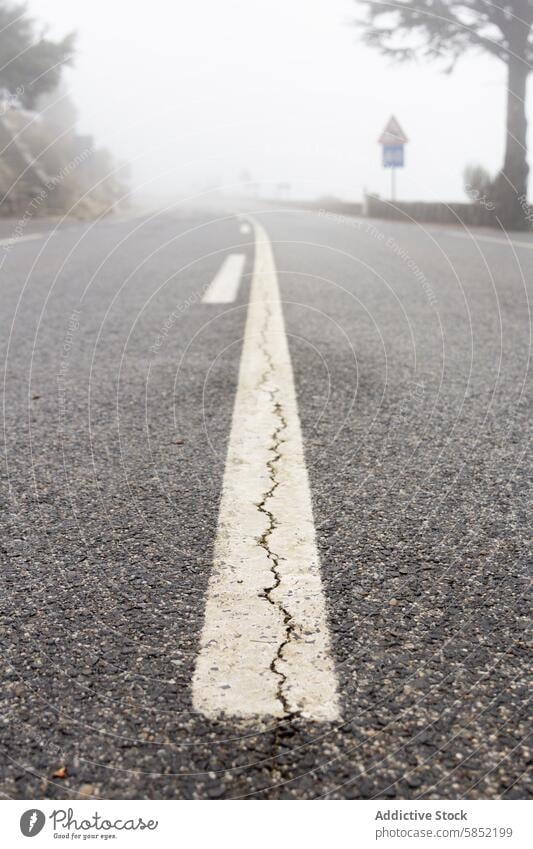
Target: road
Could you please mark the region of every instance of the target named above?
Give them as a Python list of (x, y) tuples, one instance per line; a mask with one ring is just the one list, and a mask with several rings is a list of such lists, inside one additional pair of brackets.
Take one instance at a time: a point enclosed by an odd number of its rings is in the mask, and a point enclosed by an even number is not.
[(0, 329), (4, 375), (0, 626), (4, 661), (1, 701), (2, 795), (7, 798), (445, 798), (523, 798), (529, 796), (527, 659), (529, 524), (527, 449), (531, 416), (529, 294), (533, 268), (533, 238), (490, 233), (358, 219), (267, 205), (243, 214), (193, 206), (128, 218), (40, 227), (34, 238), (10, 243), (7, 222), (0, 243), (2, 298)]

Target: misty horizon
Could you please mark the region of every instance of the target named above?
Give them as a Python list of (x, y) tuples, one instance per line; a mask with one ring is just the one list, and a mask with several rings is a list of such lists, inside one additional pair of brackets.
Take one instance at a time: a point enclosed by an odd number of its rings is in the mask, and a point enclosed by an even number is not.
[(408, 135), (406, 166), (398, 176), (398, 196), (406, 200), (464, 201), (463, 170), (468, 163), (480, 164), (493, 175), (500, 167), (504, 143), (505, 65), (490, 57), (468, 53), (450, 75), (442, 72), (443, 63), (392, 63), (362, 44), (360, 34), (350, 23), (358, 14), (358, 3), (348, 0), (329, 2), (294, 0), (289, 9), (279, 0), (220, 4), (207, 0), (180, 10), (156, 0), (150, 16), (120, 1), (106, 8), (107, 31), (102, 31), (102, 20), (95, 6), (74, 6), (66, 0), (33, 0), (28, 8), (55, 38), (74, 30), (77, 34), (75, 65), (65, 70), (65, 86), (79, 113), (79, 128), (131, 166), (132, 195), (165, 199), (219, 189), (229, 193), (242, 191), (246, 181), (262, 196), (276, 197), (283, 183), (288, 197), (307, 199), (331, 194), (348, 201), (361, 199), (365, 190), (389, 197), (390, 174), (382, 167), (378, 139), (390, 115), (395, 114)]

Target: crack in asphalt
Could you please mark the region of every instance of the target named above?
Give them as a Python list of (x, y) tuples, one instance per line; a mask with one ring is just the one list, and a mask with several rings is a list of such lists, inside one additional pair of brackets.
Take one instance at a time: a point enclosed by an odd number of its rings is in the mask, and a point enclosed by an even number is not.
[(293, 618), (281, 602), (274, 599), (273, 593), (281, 585), (282, 575), (280, 568), (280, 555), (270, 547), (270, 538), (278, 523), (274, 513), (266, 506), (280, 484), (277, 478), (277, 468), (282, 456), (280, 448), (284, 441), (282, 434), (287, 430), (287, 424), (282, 405), (278, 399), (279, 387), (271, 388), (267, 386), (269, 378), (276, 371), (268, 347), (266, 337), (268, 325), (271, 318), (271, 310), (266, 303), (265, 321), (261, 331), (261, 347), (268, 364), (267, 370), (263, 373), (258, 389), (262, 389), (270, 395), (273, 411), (279, 422), (272, 434), (269, 449), (272, 456), (267, 464), (271, 486), (263, 495), (262, 501), (255, 506), (268, 518), (268, 527), (258, 539), (258, 544), (264, 549), (271, 564), (271, 571), (274, 579), (271, 585), (263, 589), (262, 596), (282, 614), (285, 631), (285, 638), (279, 645), (270, 666), (271, 672), (279, 677), (276, 699), (281, 703), (285, 718), (294, 715), (284, 691), (288, 677), (277, 666), (282, 659), (286, 647), (295, 637), (296, 630)]

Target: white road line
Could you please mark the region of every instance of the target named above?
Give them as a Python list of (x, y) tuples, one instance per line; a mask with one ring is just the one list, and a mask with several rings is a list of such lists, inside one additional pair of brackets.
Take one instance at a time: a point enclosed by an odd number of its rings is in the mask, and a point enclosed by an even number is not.
[(221, 267), (202, 298), (203, 303), (217, 304), (230, 303), (235, 300), (239, 286), (245, 262), (245, 254), (230, 254), (225, 259)]
[(439, 235), (445, 234), (475, 242), (482, 241), (501, 245), (507, 247), (516, 247), (529, 249), (533, 250), (533, 241), (509, 240), (493, 236), (483, 234), (459, 232), (450, 229), (446, 231), (439, 231)]
[(262, 716), (281, 717), (297, 712), (310, 720), (331, 721), (340, 718), (336, 677), (332, 661), (309, 486), (290, 359), (272, 250), (266, 231), (255, 221), (255, 256), (253, 276), (229, 445), (227, 454), (212, 573), (209, 586), (200, 650), (193, 681), (193, 707), (211, 719), (220, 715), (252, 720)]
[(11, 237), (3, 239), (0, 239), (0, 247), (7, 246), (12, 246), (18, 244), (19, 242), (23, 242), (37, 239), (41, 239), (53, 234), (48, 232), (44, 232), (40, 233), (27, 234), (22, 236), (16, 237)]
[(240, 233), (243, 234), (250, 234), (251, 232), (251, 228), (249, 224), (245, 222), (243, 222), (240, 226)]

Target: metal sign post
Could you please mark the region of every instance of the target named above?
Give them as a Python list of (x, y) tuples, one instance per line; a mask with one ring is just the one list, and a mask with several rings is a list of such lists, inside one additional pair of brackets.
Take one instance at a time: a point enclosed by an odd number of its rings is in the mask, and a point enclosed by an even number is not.
[(383, 167), (391, 169), (391, 200), (394, 201), (396, 194), (396, 181), (395, 174), (397, 168), (404, 167), (404, 145), (408, 140), (399, 123), (395, 117), (392, 115), (378, 141), (382, 146), (382, 157)]

